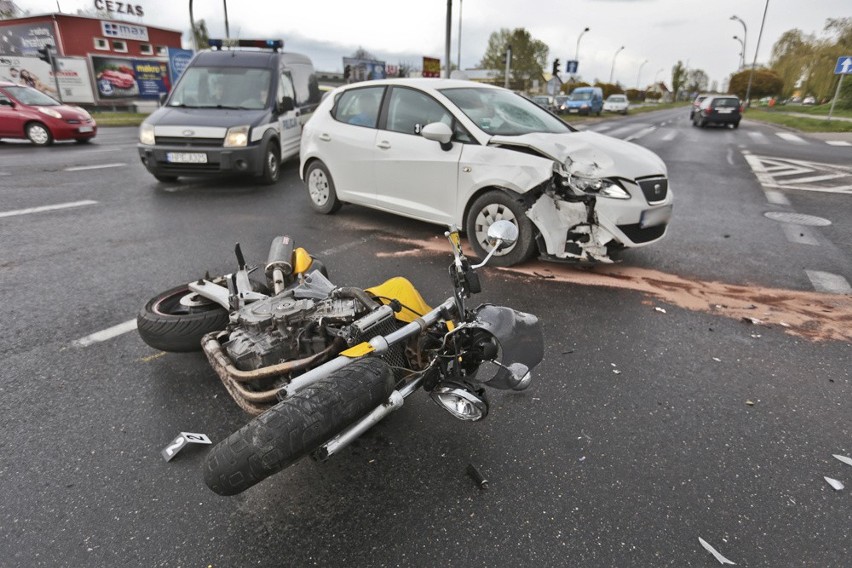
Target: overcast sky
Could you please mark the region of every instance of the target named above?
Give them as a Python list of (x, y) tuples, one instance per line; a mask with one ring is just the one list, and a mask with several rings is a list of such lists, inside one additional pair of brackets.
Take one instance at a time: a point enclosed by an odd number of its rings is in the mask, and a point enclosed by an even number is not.
[[(585, 81), (609, 80), (614, 61), (613, 80), (627, 87), (650, 84), (655, 78), (669, 83), (673, 66), (679, 59), (692, 68), (702, 69), (721, 87), (739, 64), (740, 44), (732, 36), (743, 38), (743, 25), (730, 17), (734, 14), (746, 22), (746, 61), (750, 64), (755, 55), (766, 0), (452, 0), (451, 62), (458, 62), (459, 10), (461, 6), (461, 68), (475, 68), (485, 52), (489, 35), (500, 28), (526, 28), (533, 37), (549, 45), (547, 71), (556, 57), (563, 63), (574, 58), (580, 33), (589, 26), (579, 43), (579, 73)], [(444, 58), (447, 4), (446, 0), (316, 0), (309, 2), (289, 2), (285, 0), (231, 0), (227, 2), (231, 37), (284, 39), (286, 50), (308, 54), (319, 70), (342, 71), (342, 57), (350, 55), (360, 46), (391, 64), (402, 62), (420, 66), (420, 56)], [(827, 18), (852, 17), (852, 0), (770, 0), (757, 60), (768, 63), (772, 46), (783, 32), (795, 28), (821, 36)], [(128, 0), (143, 8), (144, 18), (120, 18), (139, 23), (186, 31), (185, 44), (189, 37), (188, 0)], [(206, 20), (211, 37), (225, 37), (223, 1), (215, 0), (195, 0), (193, 17)], [(19, 6), (33, 14), (55, 12), (58, 4), (65, 13), (94, 8), (96, 0), (15, 0)]]

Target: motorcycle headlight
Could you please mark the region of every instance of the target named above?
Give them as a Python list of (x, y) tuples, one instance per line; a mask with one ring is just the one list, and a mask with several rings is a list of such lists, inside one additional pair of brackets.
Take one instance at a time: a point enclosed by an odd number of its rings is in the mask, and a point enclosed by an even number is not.
[(250, 126), (246, 125), (247, 126), (241, 126), (229, 128), (227, 132), (224, 144), (225, 147), (245, 147), (248, 143), (248, 135)]
[(62, 115), (58, 112), (52, 109), (44, 107), (37, 107), (37, 110), (42, 113), (57, 119), (61, 119)]
[(139, 139), (141, 144), (148, 145), (154, 145), (155, 143), (154, 126), (151, 124), (143, 122), (140, 127), (139, 134)]
[(468, 421), (477, 421), (486, 417), (488, 412), (488, 405), (487, 401), (468, 390), (457, 386), (447, 386), (436, 387), (431, 393), (431, 398), (440, 406), (446, 410), (457, 419)]

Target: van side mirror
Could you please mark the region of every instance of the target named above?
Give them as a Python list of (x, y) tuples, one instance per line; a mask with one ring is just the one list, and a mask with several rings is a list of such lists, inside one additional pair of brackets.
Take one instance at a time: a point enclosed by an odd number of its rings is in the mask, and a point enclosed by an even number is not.
[(158, 98), (159, 102), (159, 106), (164, 106), (165, 103), (168, 97), (168, 93), (160, 93)]
[(295, 104), (293, 98), (288, 96), (283, 96), (281, 100), (278, 104), (278, 113), (284, 113), (289, 112), (295, 109)]

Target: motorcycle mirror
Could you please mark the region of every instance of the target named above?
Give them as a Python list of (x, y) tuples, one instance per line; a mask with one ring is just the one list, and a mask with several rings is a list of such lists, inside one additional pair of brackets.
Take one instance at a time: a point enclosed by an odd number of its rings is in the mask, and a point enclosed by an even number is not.
[(489, 245), (497, 248), (494, 250), (500, 250), (511, 246), (517, 241), (518, 235), (518, 227), (510, 221), (504, 220), (499, 220), (489, 226), (487, 233)]

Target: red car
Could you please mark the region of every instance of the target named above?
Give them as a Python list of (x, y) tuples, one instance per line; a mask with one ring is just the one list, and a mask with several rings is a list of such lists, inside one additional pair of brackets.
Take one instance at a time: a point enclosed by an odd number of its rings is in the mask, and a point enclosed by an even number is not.
[(25, 138), (37, 145), (50, 145), (56, 140), (74, 140), (82, 144), (94, 138), (97, 132), (97, 126), (93, 118), (84, 109), (74, 106), (65, 105), (36, 89), (7, 82), (0, 82), (0, 138)]

